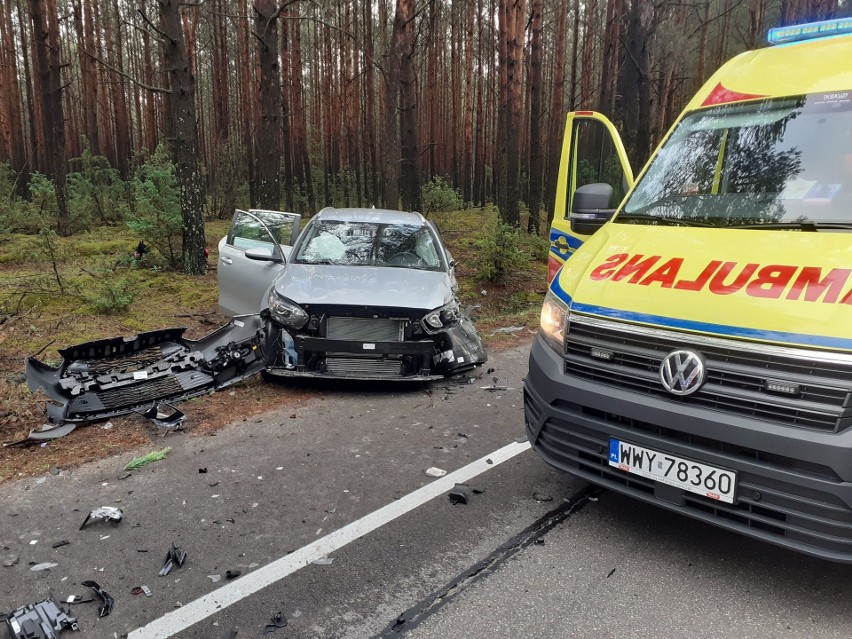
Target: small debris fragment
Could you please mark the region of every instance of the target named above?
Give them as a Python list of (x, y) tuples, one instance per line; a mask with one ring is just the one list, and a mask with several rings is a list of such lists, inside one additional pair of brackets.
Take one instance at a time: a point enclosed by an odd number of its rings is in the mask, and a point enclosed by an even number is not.
[(173, 543), (166, 556), (162, 567), (159, 572), (159, 576), (166, 576), (172, 571), (175, 566), (182, 567), (185, 562), (187, 557), (187, 553)]
[(135, 587), (131, 589), (131, 594), (134, 595), (138, 595), (143, 594), (143, 591), (140, 585)]
[(265, 630), (265, 634), (269, 634), (274, 632), (279, 629), (286, 627), (288, 623), (287, 620), (281, 612), (279, 612), (272, 616), (269, 624), (266, 625)]
[(533, 493), (533, 497), (536, 501), (541, 502), (548, 502), (553, 500), (553, 496), (549, 495), (538, 491)]
[(492, 465), (493, 465), (493, 461), (489, 458), (487, 458), (486, 461), (487, 464)]
[(535, 545), (544, 545), (545, 543), (545, 539), (542, 537), (538, 537), (534, 542)]
[(449, 492), (448, 496), (450, 503), (454, 505), (461, 504), (468, 505), (471, 494), (472, 494), (469, 486), (462, 484), (456, 484), (454, 488)]
[(616, 568), (614, 568), (607, 574), (607, 578), (611, 577), (616, 571)]
[(511, 334), (523, 331), (526, 327), (523, 325), (519, 326), (512, 326), (502, 327), (495, 330), (492, 334)]
[(32, 566), (30, 569), (33, 572), (40, 572), (49, 570), (59, 565), (57, 563), (49, 562), (43, 562)]
[(132, 476), (132, 473), (128, 472), (125, 472), (118, 476), (119, 481), (120, 480), (123, 480), (128, 478)]
[(50, 474), (55, 476), (60, 474), (61, 470), (57, 467), (54, 466), (49, 469)]
[(56, 549), (70, 544), (71, 543), (67, 540), (62, 540), (53, 544), (51, 548)]
[(333, 564), (334, 559), (326, 556), (315, 559), (311, 562), (314, 564), (324, 566)]
[(81, 596), (77, 595), (70, 595), (65, 601), (65, 603), (73, 605), (78, 604), (89, 603), (95, 600), (91, 598), (86, 599)]
[(118, 508), (109, 506), (104, 506), (91, 511), (84, 520), (79, 529), (82, 530), (90, 520), (102, 520), (112, 522), (119, 522), (122, 520), (123, 514), (122, 510)]
[(87, 581), (82, 581), (81, 585), (89, 588), (102, 600), (102, 605), (99, 609), (98, 613), (98, 617), (106, 617), (111, 613), (114, 606), (114, 599), (107, 592), (103, 590), (97, 582), (89, 580)]
[[(75, 631), (79, 630), (76, 618), (59, 608), (58, 604), (50, 597), (40, 602), (20, 607), (11, 613), (4, 616), (9, 627), (16, 639), (24, 639), (44, 637), (50, 639), (57, 637), (59, 632), (67, 628)], [(44, 627), (51, 633), (46, 635)]]
[(147, 597), (151, 597), (152, 596), (152, 592), (148, 586), (146, 585), (142, 585), (141, 587), (142, 591)]
[(199, 468), (198, 471), (199, 474), (205, 474), (208, 472), (207, 467), (202, 467), (204, 468)]
[(19, 562), (19, 555), (8, 555), (3, 561), (3, 567), (11, 567), (15, 565)]
[(426, 475), (433, 477), (442, 477), (446, 475), (447, 471), (440, 468), (434, 467), (430, 467), (425, 471)]
[(111, 421), (108, 421), (100, 427), (103, 429), (106, 430), (112, 430), (114, 426), (112, 422)]
[(237, 570), (227, 570), (225, 574), (225, 578), (228, 580), (232, 580), (242, 575), (241, 571)]
[(221, 579), (221, 575), (219, 574), (214, 574), (206, 576), (214, 583), (218, 583)]

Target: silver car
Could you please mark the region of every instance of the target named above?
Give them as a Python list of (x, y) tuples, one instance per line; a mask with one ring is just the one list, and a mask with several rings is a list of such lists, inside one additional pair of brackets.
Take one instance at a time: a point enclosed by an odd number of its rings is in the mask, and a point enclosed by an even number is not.
[(433, 379), (467, 370), (487, 360), (480, 336), (459, 302), (454, 261), (442, 243), (436, 227), (418, 213), (371, 209), (325, 209), (316, 214), (294, 241), (301, 220), (298, 215), (268, 211), (236, 211), (228, 236), (220, 241), (219, 306), (224, 313), (236, 316), (259, 313), (269, 317), (265, 350), (267, 373), (278, 376), (312, 376), (369, 379)]

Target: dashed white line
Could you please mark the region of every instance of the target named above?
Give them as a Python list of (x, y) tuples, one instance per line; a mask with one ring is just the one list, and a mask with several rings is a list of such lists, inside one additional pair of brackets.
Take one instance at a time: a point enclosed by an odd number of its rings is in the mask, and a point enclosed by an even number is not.
[(167, 639), (234, 604), (254, 593), (290, 575), (314, 561), (335, 551), (381, 527), (453, 488), (456, 483), (463, 483), (531, 448), (528, 442), (513, 442), (455, 471), (424, 486), (345, 526), (218, 589), (129, 633), (127, 639)]

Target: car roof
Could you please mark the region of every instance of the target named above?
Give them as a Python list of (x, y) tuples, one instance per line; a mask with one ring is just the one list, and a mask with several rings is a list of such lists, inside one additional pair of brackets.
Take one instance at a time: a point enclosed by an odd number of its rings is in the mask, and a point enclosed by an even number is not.
[(340, 208), (326, 207), (317, 213), (313, 218), (315, 220), (319, 219), (324, 221), (363, 222), (371, 223), (421, 225), (426, 224), (426, 220), (420, 213), (370, 208)]

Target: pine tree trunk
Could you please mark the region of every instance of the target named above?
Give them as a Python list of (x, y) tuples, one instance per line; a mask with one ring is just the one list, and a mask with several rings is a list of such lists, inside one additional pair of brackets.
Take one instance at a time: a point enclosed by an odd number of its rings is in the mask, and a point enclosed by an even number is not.
[(539, 219), (541, 204), (541, 191), (543, 179), (542, 172), (542, 149), (541, 130), (542, 76), (541, 72), (542, 50), (542, 37), (543, 19), (542, 15), (543, 5), (542, 0), (532, 0), (531, 7), (531, 36), (529, 81), (530, 101), (530, 134), (529, 145), (530, 157), (529, 180), (529, 209), (528, 232), (532, 234), (539, 232)]
[(184, 272), (191, 275), (201, 275), (206, 271), (204, 214), (203, 209), (205, 196), (198, 168), (198, 134), (196, 122), (195, 91), (195, 80), (181, 22), (179, 0), (158, 0), (160, 9), (160, 29), (164, 38), (164, 59), (168, 70), (170, 91), (169, 100), (171, 129), (167, 133), (180, 191), (180, 202), (183, 225), (183, 264)]
[(397, 21), (402, 20), (404, 25), (400, 73), (400, 134), (401, 152), (400, 187), (403, 209), (411, 211), (422, 211), (422, 203), (418, 165), (417, 116), (417, 91), (414, 64), (415, 35), (414, 12), (414, 0), (398, 0), (397, 9)]
[(261, 112), (257, 138), (256, 194), (258, 207), (275, 210), (279, 209), (281, 202), (280, 168), (281, 160), (281, 98), (280, 69), (278, 59), (278, 8), (274, 0), (255, 0), (254, 7), (256, 14), (254, 36), (258, 47), (257, 51), (260, 69), (259, 88)]

